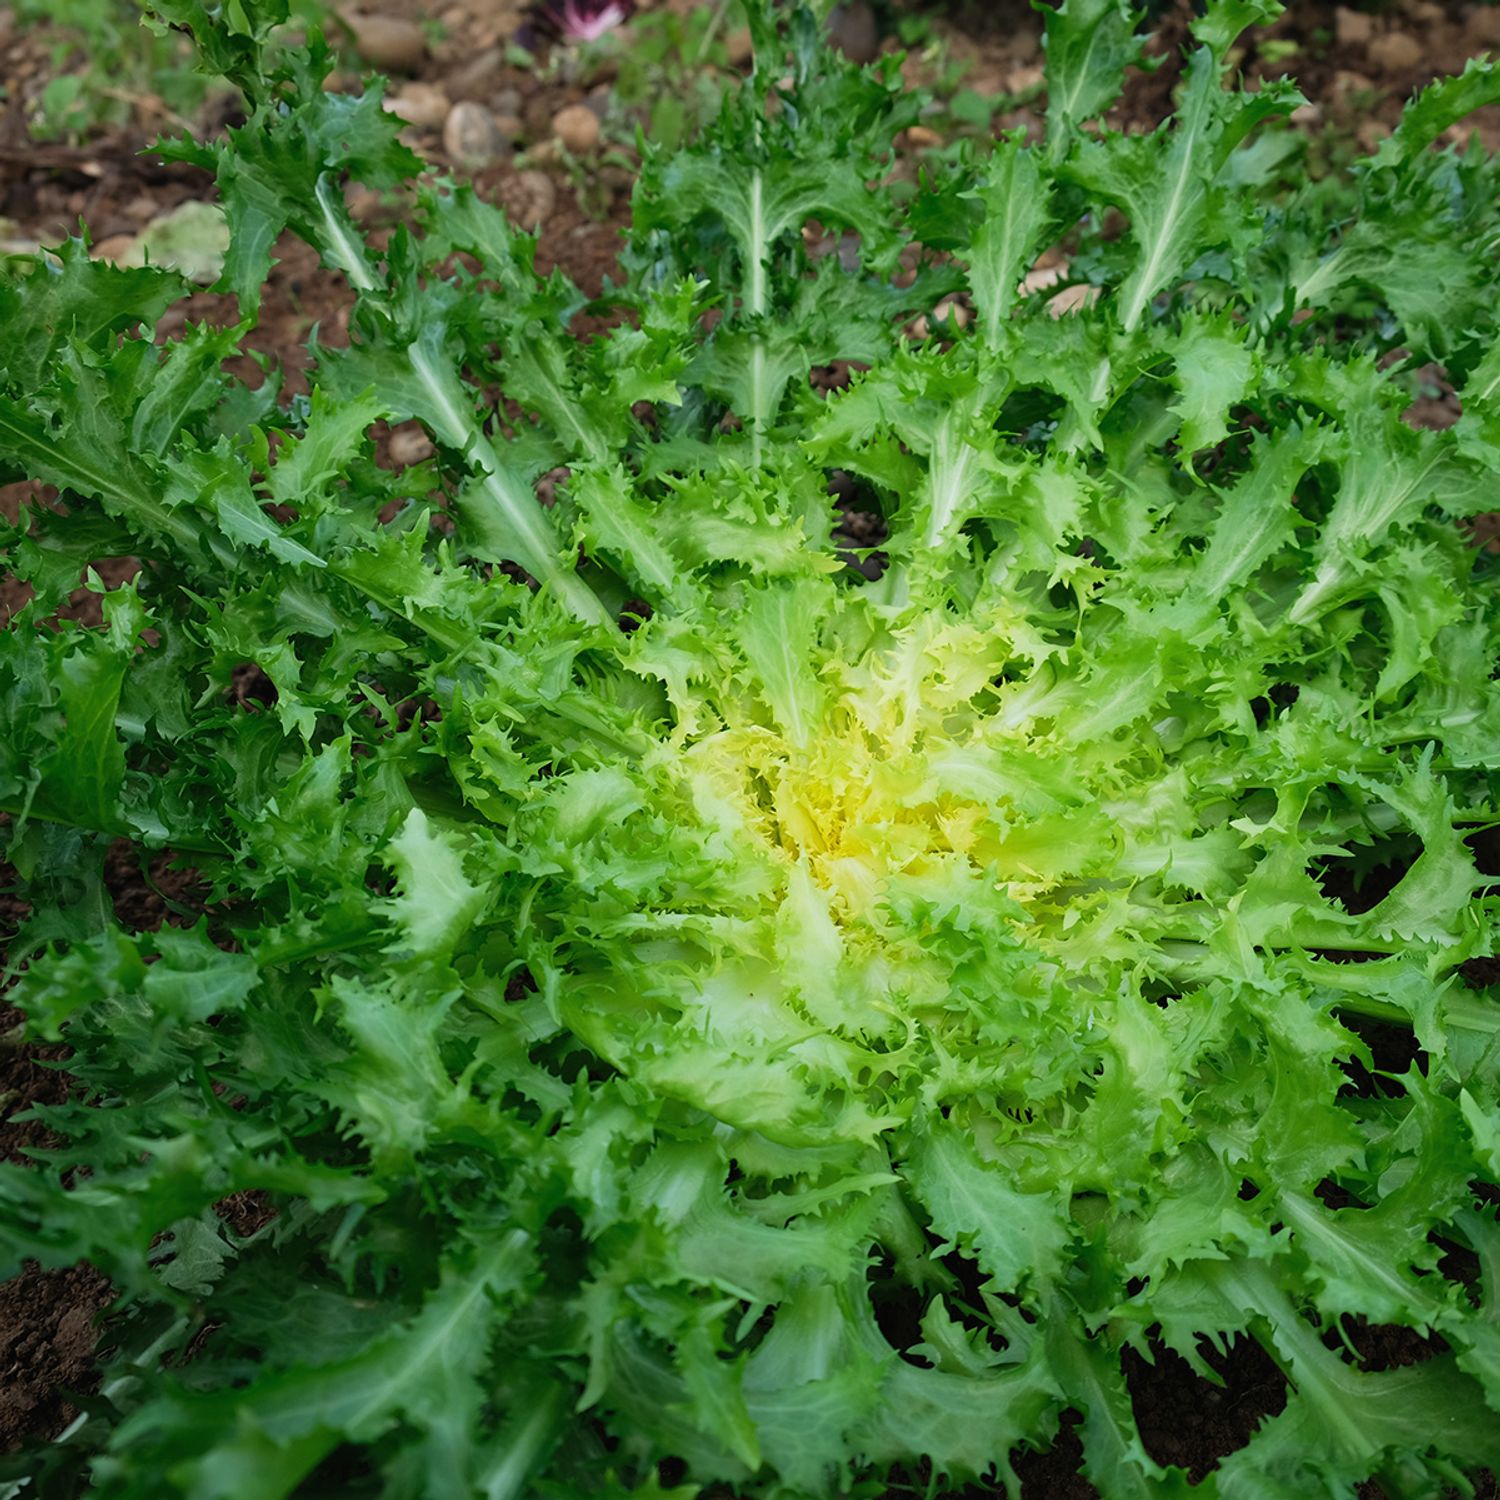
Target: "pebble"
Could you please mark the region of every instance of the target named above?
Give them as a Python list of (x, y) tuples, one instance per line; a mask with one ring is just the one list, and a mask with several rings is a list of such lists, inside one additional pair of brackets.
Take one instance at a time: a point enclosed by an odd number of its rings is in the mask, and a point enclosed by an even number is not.
[(1342, 100), (1351, 95), (1373, 91), (1375, 86), (1372, 80), (1363, 74), (1347, 70), (1337, 70), (1333, 76), (1332, 89), (1334, 97)]
[(426, 83), (414, 82), (405, 85), (385, 101), (384, 108), (409, 124), (421, 128), (434, 128), (442, 125), (448, 117), (451, 107), (449, 99), (440, 88)]
[(117, 264), (133, 250), (136, 243), (136, 235), (123, 233), (109, 236), (95, 243), (90, 249), (90, 255), (95, 259)]
[(1381, 67), (1394, 72), (1403, 72), (1420, 67), (1424, 57), (1424, 49), (1416, 39), (1404, 31), (1394, 30), (1374, 39), (1369, 45), (1367, 50), (1371, 60)]
[(874, 61), (879, 52), (879, 30), (873, 9), (868, 0), (848, 0), (833, 9), (829, 16), (828, 26), (831, 42), (850, 60), (859, 64), (867, 64)]
[(446, 77), (445, 84), (450, 96), (457, 99), (485, 99), (496, 90), (498, 79), (503, 69), (503, 54), (497, 46), (480, 51), (469, 61)]
[(425, 431), (419, 426), (413, 424), (395, 428), (390, 435), (388, 452), (392, 462), (402, 468), (421, 463), (433, 456), (435, 447)]
[(377, 219), (383, 213), (384, 205), (381, 193), (364, 186), (353, 186), (346, 192), (346, 205), (351, 217), (358, 222), (364, 223)]
[(1021, 62), (1027, 62), (1038, 57), (1041, 52), (1041, 40), (1040, 33), (1032, 27), (1020, 26), (1012, 34), (1010, 40), (1010, 49), (1012, 56)]
[(907, 127), (903, 134), (904, 143), (911, 149), (927, 149), (941, 145), (941, 137), (937, 132), (928, 127), (919, 124)]
[(535, 229), (551, 216), (556, 206), (556, 189), (552, 180), (545, 172), (525, 168), (498, 185), (496, 195), (500, 205), (515, 224), (526, 230)]
[(1047, 310), (1054, 319), (1076, 312), (1097, 302), (1102, 290), (1097, 286), (1081, 284), (1075, 284), (1064, 289), (1049, 299), (1046, 305)]
[(1374, 18), (1369, 14), (1344, 6), (1338, 6), (1335, 11), (1335, 35), (1339, 46), (1362, 46), (1368, 44), (1374, 35)]
[(345, 11), (343, 18), (353, 34), (355, 47), (365, 62), (378, 69), (406, 72), (415, 70), (421, 63), (426, 53), (426, 38), (421, 26), (399, 17)]
[(752, 36), (748, 27), (741, 27), (728, 34), (724, 43), (727, 63), (732, 69), (747, 69), (753, 60), (754, 51)]
[(1028, 296), (1056, 285), (1067, 274), (1068, 264), (1064, 261), (1055, 264), (1035, 267), (1024, 276), (1020, 284), (1020, 295)]
[(121, 211), (124, 216), (137, 223), (145, 223), (155, 216), (160, 208), (160, 201), (150, 194), (143, 193), (137, 195), (124, 205)]
[(970, 319), (970, 314), (963, 304), (952, 298), (945, 298), (937, 304), (933, 311), (932, 317), (939, 322), (950, 322), (959, 330), (966, 328)]
[(568, 151), (582, 155), (597, 146), (600, 138), (600, 120), (587, 105), (575, 104), (566, 106), (555, 114), (552, 121), (552, 134)]
[(442, 136), (444, 150), (453, 163), (474, 170), (481, 169), (508, 155), (510, 151), (510, 143), (501, 130), (494, 117), (484, 106), (468, 101), (462, 101), (452, 106), (448, 113)]
[(1500, 47), (1500, 9), (1484, 6), (1476, 6), (1470, 10), (1466, 22), (1466, 29), (1470, 38), (1476, 49), (1482, 47)]

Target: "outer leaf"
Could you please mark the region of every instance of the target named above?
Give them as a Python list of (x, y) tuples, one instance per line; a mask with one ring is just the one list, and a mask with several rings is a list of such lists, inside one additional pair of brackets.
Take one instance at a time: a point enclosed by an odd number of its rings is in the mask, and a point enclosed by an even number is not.
[(1022, 275), (1034, 258), (1051, 218), (1048, 197), (1035, 154), (1026, 148), (1022, 136), (1014, 135), (998, 142), (990, 161), (986, 182), (972, 194), (985, 210), (967, 255), (971, 285), (986, 344), (993, 351), (1001, 346), (1003, 325), (1015, 303)]
[(1055, 1194), (1018, 1192), (983, 1163), (967, 1142), (951, 1131), (934, 1129), (917, 1141), (908, 1165), (909, 1179), (931, 1214), (934, 1229), (949, 1241), (972, 1244), (982, 1267), (995, 1278), (999, 1291), (1015, 1292), (1025, 1284), (1034, 1294), (1050, 1284), (1053, 1268), (1066, 1242), (1067, 1230)]
[(1058, 160), (1083, 122), (1101, 114), (1117, 97), (1123, 84), (1125, 68), (1139, 59), (1144, 40), (1135, 34), (1139, 14), (1124, 0), (1071, 0), (1047, 10), (1045, 44), (1048, 83), (1047, 132), (1052, 159)]

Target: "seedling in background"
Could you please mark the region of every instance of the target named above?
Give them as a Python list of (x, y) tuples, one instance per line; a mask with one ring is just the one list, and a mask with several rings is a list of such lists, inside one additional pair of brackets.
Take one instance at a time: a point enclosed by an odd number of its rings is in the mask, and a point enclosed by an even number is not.
[[(15, 0), (11, 7), (21, 27), (36, 28), (49, 43), (54, 71), (37, 99), (29, 126), (36, 139), (82, 139), (138, 117), (150, 128), (181, 130), (201, 110), (210, 93), (225, 86), (196, 68), (191, 44), (181, 35), (143, 25), (141, 7), (133, 0)], [(318, 24), (327, 14), (320, 0), (296, 0), (290, 13), (301, 26)]]
[(743, 23), (742, 7), (730, 0), (694, 8), (683, 13), (669, 8), (638, 13), (612, 40), (611, 59), (616, 69), (611, 96), (612, 113), (642, 124), (652, 145), (665, 152), (675, 151), (715, 116), (721, 105), (729, 67), (728, 40)]

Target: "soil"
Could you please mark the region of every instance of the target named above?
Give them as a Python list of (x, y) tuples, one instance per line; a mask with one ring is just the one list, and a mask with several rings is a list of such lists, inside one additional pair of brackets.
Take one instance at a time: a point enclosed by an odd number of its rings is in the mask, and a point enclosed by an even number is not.
[(0, 1405), (0, 1447), (11, 1452), (32, 1437), (54, 1435), (78, 1415), (68, 1396), (89, 1391), (98, 1383), (92, 1362), (97, 1338), (94, 1318), (112, 1301), (113, 1292), (105, 1276), (84, 1263), (68, 1269), (46, 1272), (30, 1267), (0, 1287), (0, 1386), (5, 1393)]
[[(368, 8), (399, 20), (437, 23), (437, 35), (394, 85), (408, 101), (483, 105), (504, 141), (489, 163), (464, 175), (526, 227), (540, 226), (538, 267), (560, 267), (588, 294), (597, 295), (613, 270), (632, 185), (633, 150), (625, 143), (571, 157), (553, 139), (553, 121), (569, 105), (608, 115), (612, 70), (580, 76), (564, 65), (544, 72), (516, 65), (506, 48), (527, 21), (518, 0), (369, 0)], [(132, 122), (80, 143), (37, 142), (28, 132), (28, 115), (50, 77), (75, 63), (48, 33), (22, 27), (0, 2), (0, 240), (51, 244), (85, 224), (96, 248), (107, 248), (185, 201), (213, 196), (206, 173), (162, 162), (145, 148), (167, 121), (161, 101), (140, 95)], [(1500, 42), (1500, 8), (1458, 0), (1396, 0), (1367, 12), (1310, 0), (1258, 35), (1239, 58), (1248, 75), (1295, 74), (1308, 101), (1295, 118), (1315, 139), (1314, 159), (1336, 164), (1388, 134), (1410, 92)], [(112, 1292), (97, 1270), (81, 1265), (48, 1273), (31, 1266), (0, 1289), (0, 1452), (57, 1434), (76, 1414), (67, 1397), (92, 1388), (96, 1319)], [(974, 0), (945, 6), (856, 0), (844, 7), (839, 36), (848, 51), (897, 48), (896, 26), (926, 25), (903, 68), (911, 85), (933, 85), (942, 73), (980, 96), (1010, 96), (994, 127), (1040, 130), (1039, 21), (1025, 0)], [(1225, 1383), (1214, 1386), (1169, 1349), (1125, 1356), (1125, 1375), (1145, 1446), (1158, 1463), (1182, 1465), (1197, 1480), (1286, 1403), (1286, 1381), (1258, 1344), (1243, 1338), (1225, 1355), (1209, 1356)], [(245, 342), (284, 372), (287, 394), (303, 391), (308, 337), (339, 343), (347, 332), (349, 289), (298, 241), (280, 243), (257, 327)], [(34, 1103), (56, 1103), (67, 1097), (66, 1048), (21, 1044), (14, 1010), (0, 1012), (1, 1153), (13, 1161), (48, 1142), (44, 1126), (12, 1118)], [(105, 875), (120, 922), (139, 931), (196, 917), (203, 895), (192, 872), (164, 853), (144, 858), (122, 841), (109, 850)], [(1192, 7), (1174, 0), (1157, 6), (1150, 72), (1135, 72), (1111, 122), (1120, 127), (1151, 128), (1168, 113)], [(1079, 1500), (1098, 1493), (1081, 1475), (1076, 1413), (1068, 1412), (1049, 1450), (1013, 1454), (1023, 1500)], [(1406, 1330), (1362, 1328), (1350, 1332), (1366, 1368), (1379, 1369), (1428, 1357), (1436, 1350)], [(1447, 427), (1459, 414), (1452, 390), (1436, 367), (1422, 372), (1410, 421)], [(880, 532), (849, 497), (840, 537), (878, 568)], [(231, 301), (205, 292), (169, 312), (162, 331), (170, 334), (186, 318), (226, 321)], [(432, 108), (407, 132), (414, 147), (448, 167), (442, 118)], [(243, 1193), (219, 1206), (227, 1223), (246, 1234), (266, 1222), (265, 1203)], [(0, 863), (0, 957), (25, 908), (4, 890), (12, 873)], [(1488, 110), (1470, 123), (1490, 150), (1500, 146), (1500, 110)], [(372, 229), (393, 221), (394, 210), (368, 197), (351, 205)], [(97, 597), (80, 588), (65, 613), (97, 624)], [(23, 600), (13, 581), (0, 576), (0, 627)], [(1476, 985), (1500, 983), (1500, 961), (1478, 960), (1467, 977)], [(27, 486), (0, 488), (0, 510), (12, 515)], [(220, 102), (194, 123), (200, 133), (227, 122)], [(133, 559), (109, 559), (109, 582), (130, 576)], [(844, 383), (846, 368), (814, 372), (824, 389)], [(1477, 539), (1500, 549), (1500, 525), (1480, 525)], [(912, 153), (942, 140), (930, 130), (905, 144)], [(657, 0), (640, 8), (693, 9), (687, 0)], [(253, 700), (258, 685), (247, 673), (235, 696)], [(1483, 1475), (1479, 1495), (1494, 1500), (1495, 1482)], [(743, 43), (730, 37), (729, 56), (743, 61)], [(1377, 1486), (1365, 1485), (1360, 1500), (1381, 1500)], [(970, 1486), (963, 1495), (997, 1495), (992, 1487)], [(354, 65), (336, 82), (355, 87)]]

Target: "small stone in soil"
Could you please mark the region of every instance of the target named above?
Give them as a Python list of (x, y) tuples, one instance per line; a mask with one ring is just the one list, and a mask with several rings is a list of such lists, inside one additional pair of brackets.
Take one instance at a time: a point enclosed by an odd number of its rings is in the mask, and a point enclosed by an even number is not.
[(1476, 50), (1481, 47), (1500, 47), (1500, 9), (1486, 6), (1473, 6), (1466, 19), (1466, 29), (1472, 45)]
[(385, 109), (411, 125), (422, 128), (433, 128), (443, 124), (450, 111), (450, 101), (441, 89), (426, 83), (414, 82), (405, 85), (384, 103)]
[(1022, 26), (1013, 32), (1010, 39), (1010, 50), (1013, 57), (1019, 62), (1025, 63), (1040, 55), (1040, 34), (1032, 27)]
[(503, 55), (499, 47), (491, 47), (477, 54), (468, 62), (447, 76), (445, 84), (449, 96), (458, 99), (477, 99), (486, 97), (495, 90), (497, 80), (503, 69)]
[(114, 234), (99, 241), (90, 248), (90, 254), (94, 259), (114, 263), (120, 262), (135, 246), (137, 237), (132, 234)]
[(828, 26), (832, 43), (853, 62), (864, 64), (873, 62), (879, 51), (879, 30), (874, 12), (868, 0), (847, 0), (847, 3), (837, 5), (829, 16)]
[(1374, 35), (1374, 17), (1346, 6), (1338, 6), (1335, 11), (1335, 33), (1338, 44), (1342, 47), (1367, 45)]
[(584, 104), (574, 104), (565, 107), (556, 113), (552, 122), (552, 134), (567, 149), (576, 154), (586, 153), (596, 147), (600, 138), (600, 122), (594, 112)]
[(396, 428), (390, 435), (388, 450), (391, 461), (398, 467), (403, 468), (423, 462), (433, 456), (435, 448), (427, 434), (421, 427), (413, 425)]
[(343, 19), (353, 33), (355, 48), (366, 63), (376, 68), (405, 72), (413, 71), (421, 64), (426, 52), (426, 39), (421, 26), (402, 18), (375, 14), (368, 15), (350, 11), (343, 13)]
[(496, 195), (501, 207), (518, 227), (528, 230), (536, 229), (551, 216), (556, 205), (556, 189), (551, 179), (546, 173), (532, 169), (526, 169), (518, 172), (497, 186)]
[(485, 107), (467, 100), (452, 106), (443, 129), (443, 144), (445, 152), (455, 164), (472, 169), (483, 168), (509, 154), (510, 144), (492, 115)]
[(382, 196), (378, 191), (362, 186), (353, 186), (346, 192), (346, 205), (352, 218), (359, 222), (373, 221), (382, 214), (384, 206)]
[(1408, 33), (1401, 31), (1391, 31), (1371, 41), (1367, 50), (1371, 60), (1384, 69), (1394, 72), (1405, 72), (1418, 68), (1423, 62), (1424, 52), (1420, 43)]
[(1099, 298), (1100, 288), (1096, 286), (1077, 284), (1065, 288), (1047, 301), (1046, 309), (1053, 318), (1060, 318), (1094, 304)]

